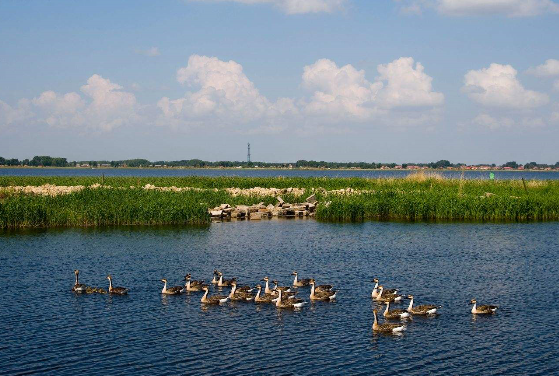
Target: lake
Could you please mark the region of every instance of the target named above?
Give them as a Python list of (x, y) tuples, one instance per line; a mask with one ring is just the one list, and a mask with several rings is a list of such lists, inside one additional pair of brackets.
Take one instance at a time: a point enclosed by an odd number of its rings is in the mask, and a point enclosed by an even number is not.
[[(0, 308), (0, 374), (115, 375), (141, 374), (236, 375), (282, 374), (443, 375), (549, 375), (559, 370), (559, 356), (557, 316), (559, 312), (559, 227), (556, 222), (521, 224), (455, 224), (370, 222), (355, 224), (330, 224), (307, 220), (275, 220), (259, 222), (215, 223), (206, 227), (126, 227), (99, 229), (59, 229), (0, 232), (0, 278), (3, 302)], [(209, 281), (215, 267), (223, 271), (226, 277), (238, 277), (241, 283), (255, 285), (265, 275), (286, 285), (292, 282), (291, 272), (296, 269), (303, 278), (315, 277), (318, 283), (332, 283), (340, 290), (334, 303), (310, 303), (298, 311), (280, 311), (273, 306), (250, 303), (229, 303), (213, 307), (201, 308), (199, 292), (177, 296), (161, 296), (161, 278), (167, 278), (172, 286), (180, 283), (185, 273)], [(416, 304), (441, 304), (438, 317), (412, 319), (402, 336), (372, 334), (371, 280), (376, 275), (385, 286), (414, 294)], [(107, 288), (106, 274), (113, 274), (115, 285), (130, 287), (129, 296), (81, 295), (72, 293), (73, 269), (80, 269), (81, 283)], [(497, 315), (473, 317), (469, 300), (475, 297), (482, 304), (500, 305)], [(308, 289), (301, 287), (299, 295), (308, 301)]]
[[(319, 177), (342, 178), (346, 177), (377, 178), (401, 178), (416, 172), (408, 170), (324, 170), (252, 169), (173, 169), (153, 168), (149, 169), (135, 168), (104, 168), (100, 169), (80, 168), (0, 168), (0, 176), (99, 176), (103, 175), (107, 176), (138, 177), (170, 177), (193, 176), (206, 176), (210, 177), (227, 176), (250, 177)], [(495, 179), (519, 179), (534, 180), (559, 179), (559, 171), (494, 171)], [(468, 179), (489, 179), (490, 171), (464, 171), (464, 177)], [(461, 178), (462, 171), (441, 170), (439, 171), (426, 171), (426, 173), (437, 173), (449, 178)]]

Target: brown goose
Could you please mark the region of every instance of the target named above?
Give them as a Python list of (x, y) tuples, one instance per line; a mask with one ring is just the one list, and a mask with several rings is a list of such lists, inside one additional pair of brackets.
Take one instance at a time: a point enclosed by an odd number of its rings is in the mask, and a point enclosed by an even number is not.
[(277, 280), (273, 280), (274, 286), (273, 291), (277, 292), (276, 293), (280, 290), (281, 290), (285, 293), (291, 292), (291, 290), (289, 287), (283, 286), (279, 286), (279, 282)]
[[(375, 282), (375, 286), (373, 288), (371, 295), (372, 298), (376, 298), (377, 297), (379, 293), (378, 289), (379, 285), (379, 279), (374, 277), (373, 282)], [(398, 290), (396, 289), (385, 289), (384, 292), (386, 294), (393, 295), (397, 294)]]
[(469, 304), (473, 304), (473, 306), (471, 312), (473, 314), (492, 314), (496, 312), (498, 308), (498, 306), (490, 305), (483, 305), (477, 306), (477, 302), (476, 299), (472, 299)]
[(441, 306), (431, 305), (421, 305), (414, 307), (413, 306), (413, 302), (414, 298), (411, 294), (407, 297), (410, 299), (410, 303), (408, 309), (407, 307), (407, 312), (411, 313), (413, 315), (431, 315), (436, 314), (437, 310)]
[(261, 294), (262, 287), (261, 285), (257, 285), (256, 287), (257, 291), (256, 295), (254, 299), (255, 303), (271, 303), (274, 299), (278, 298), (268, 294)]
[(301, 299), (296, 298), (290, 299), (284, 299), (282, 296), (282, 290), (279, 290), (279, 295), (277, 299), (275, 299), (275, 304), (277, 308), (284, 309), (290, 309), (301, 308), (307, 302), (305, 302)]
[(79, 281), (79, 270), (74, 270), (75, 278), (75, 283), (72, 288), (72, 291), (82, 293), (87, 291), (88, 286), (84, 284), (80, 284)]
[(183, 288), (182, 286), (176, 286), (168, 288), (167, 287), (167, 282), (169, 282), (165, 279), (160, 280), (163, 282), (164, 282), (164, 286), (161, 292), (162, 294), (169, 295), (175, 295), (180, 294)]
[(235, 280), (233, 280), (232, 284), (231, 291), (228, 297), (231, 301), (251, 301), (254, 297), (251, 293), (243, 291), (237, 291), (237, 285)]
[(107, 278), (109, 281), (109, 294), (124, 295), (126, 295), (127, 294), (129, 290), (127, 288), (121, 287), (113, 287), (112, 284), (112, 276), (108, 274)]
[(204, 281), (202, 280), (195, 281), (191, 280), (191, 275), (190, 273), (185, 276), (185, 285), (181, 292), (193, 292), (202, 291), (202, 288), (204, 284)]
[(219, 287), (226, 287), (231, 286), (233, 281), (235, 280), (234, 278), (230, 279), (224, 279), (223, 277), (223, 273), (217, 271), (219, 277), (217, 285)]
[(298, 279), (298, 275), (297, 271), (294, 271), (290, 274), (294, 276), (293, 286), (298, 287), (302, 287), (307, 286), (310, 284), (310, 280), (312, 279)]
[(410, 313), (404, 310), (400, 309), (398, 309), (390, 310), (390, 302), (386, 302), (386, 308), (383, 314), (383, 316), (387, 319), (402, 319), (410, 317)]
[(211, 281), (212, 284), (217, 285), (219, 281), (218, 272), (218, 270), (214, 270), (213, 275), (213, 277)]
[(401, 295), (393, 294), (389, 294), (384, 292), (384, 288), (383, 286), (379, 286), (379, 292), (377, 296), (374, 300), (380, 302), (398, 302), (402, 300), (402, 296)]
[(315, 287), (315, 283), (314, 279), (311, 279), (310, 282), (311, 289), (310, 296), (310, 300), (315, 301), (331, 301), (335, 299), (336, 297), (337, 292), (332, 290), (328, 291), (316, 291)]
[(204, 304), (219, 304), (227, 302), (230, 299), (226, 296), (218, 295), (209, 296), (208, 298), (209, 289), (207, 285), (203, 285), (203, 291), (205, 292), (201, 299), (201, 303)]
[(378, 322), (377, 315), (377, 309), (373, 310), (374, 316), (374, 322), (372, 328), (373, 332), (386, 333), (400, 333), (406, 329), (405, 325), (388, 323), (379, 324)]

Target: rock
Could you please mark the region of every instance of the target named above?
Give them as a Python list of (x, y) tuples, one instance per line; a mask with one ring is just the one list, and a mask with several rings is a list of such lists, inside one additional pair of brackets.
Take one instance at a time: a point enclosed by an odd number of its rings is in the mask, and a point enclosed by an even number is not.
[(270, 204), (265, 208), (269, 211), (271, 211), (275, 209), (274, 205)]
[(315, 204), (317, 202), (315, 194), (312, 194), (312, 195), (306, 198), (306, 202), (310, 203), (311, 204)]
[(262, 218), (262, 213), (258, 212), (252, 212), (250, 215), (250, 220), (261, 220)]
[(222, 210), (214, 210), (210, 211), (211, 216), (214, 217), (221, 217), (221, 216), (223, 212)]
[(278, 195), (277, 199), (279, 204), (279, 206), (283, 206), (284, 202), (284, 200), (280, 197)]
[(221, 209), (225, 209), (230, 208), (230, 205), (228, 204), (221, 204), (220, 207)]

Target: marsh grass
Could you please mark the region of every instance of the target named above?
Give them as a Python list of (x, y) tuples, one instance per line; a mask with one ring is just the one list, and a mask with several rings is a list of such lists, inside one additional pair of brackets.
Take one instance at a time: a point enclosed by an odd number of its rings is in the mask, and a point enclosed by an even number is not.
[[(459, 179), (447, 179), (429, 174), (419, 175), (402, 179), (328, 178), (299, 178), (184, 177), (178, 178), (169, 177), (155, 178), (118, 177), (105, 178), (105, 186), (110, 188), (85, 189), (79, 192), (52, 197), (35, 195), (13, 194), (0, 191), (0, 228), (29, 227), (131, 225), (178, 224), (204, 224), (210, 221), (207, 209), (225, 203), (232, 204), (276, 203), (276, 198), (271, 196), (231, 196), (223, 188), (251, 188), (255, 187), (272, 188), (306, 188), (303, 196), (281, 195), (286, 202), (302, 202), (310, 193), (315, 193), (320, 203), (316, 216), (318, 220), (329, 221), (400, 220), (509, 221), (526, 221), (559, 220), (559, 181), (545, 180), (526, 182), (526, 191), (521, 180), (502, 180), (498, 181)], [(0, 177), (0, 187), (52, 184), (57, 185), (81, 185), (88, 186), (100, 183), (101, 179), (93, 177)], [(207, 189), (202, 191), (165, 192), (135, 188), (150, 184), (160, 187), (193, 187)], [(346, 194), (327, 192), (350, 188), (355, 192)]]

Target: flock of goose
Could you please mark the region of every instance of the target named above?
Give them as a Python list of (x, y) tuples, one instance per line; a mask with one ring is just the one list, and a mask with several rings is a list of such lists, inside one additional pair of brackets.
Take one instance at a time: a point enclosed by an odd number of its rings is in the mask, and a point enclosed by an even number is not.
[[(220, 271), (214, 269), (212, 284), (218, 288), (229, 287), (230, 291), (228, 295), (209, 295), (209, 285), (202, 280), (193, 280), (190, 273), (184, 277), (185, 285), (168, 287), (168, 282), (165, 278), (160, 281), (164, 283), (161, 293), (167, 295), (175, 295), (193, 292), (203, 292), (201, 299), (201, 305), (216, 305), (225, 303), (229, 301), (263, 303), (273, 304), (280, 309), (298, 309), (304, 306), (307, 302), (297, 296), (300, 287), (310, 287), (309, 301), (318, 301), (331, 302), (336, 299), (337, 292), (332, 285), (317, 285), (314, 279), (300, 279), (296, 271), (290, 274), (295, 277), (291, 286), (279, 286), (278, 281), (265, 277), (261, 280), (264, 284), (264, 288), (259, 284), (253, 287), (246, 285), (238, 285), (236, 278), (225, 279)], [(378, 323), (378, 308), (373, 309), (374, 319), (372, 331), (382, 333), (400, 333), (406, 330), (405, 320), (409, 319), (413, 316), (429, 316), (436, 315), (440, 306), (429, 304), (414, 306), (414, 295), (408, 295), (409, 304), (407, 309), (390, 309), (391, 304), (403, 302), (404, 297), (398, 293), (398, 289), (386, 289), (379, 283), (379, 279), (372, 279), (375, 284), (371, 293), (371, 298), (375, 303), (387, 305), (382, 314), (385, 320), (401, 320), (397, 323), (393, 322)], [(73, 293), (107, 293), (107, 291), (101, 288), (88, 286), (79, 282), (79, 270), (75, 270), (75, 283), (72, 288)], [(477, 305), (477, 301), (473, 298), (470, 302), (473, 306), (471, 310), (471, 314), (494, 314), (498, 307), (493, 305)], [(109, 284), (108, 293), (116, 295), (126, 295), (130, 289), (113, 286), (111, 275), (107, 275)], [(275, 285), (270, 288), (270, 281)]]

